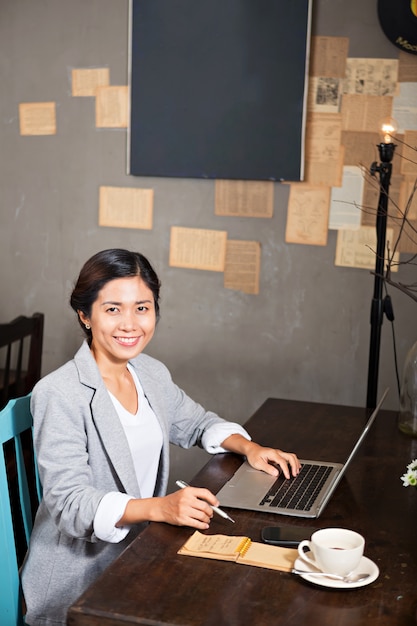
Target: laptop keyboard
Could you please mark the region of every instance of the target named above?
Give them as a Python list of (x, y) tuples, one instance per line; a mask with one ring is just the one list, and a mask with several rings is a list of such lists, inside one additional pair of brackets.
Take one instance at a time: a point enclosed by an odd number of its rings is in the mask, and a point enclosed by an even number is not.
[(265, 506), (309, 511), (314, 503), (316, 498), (327, 479), (330, 473), (332, 468), (327, 466), (304, 464), (302, 468), (297, 476), (289, 479), (279, 477), (261, 500), (260, 505)]

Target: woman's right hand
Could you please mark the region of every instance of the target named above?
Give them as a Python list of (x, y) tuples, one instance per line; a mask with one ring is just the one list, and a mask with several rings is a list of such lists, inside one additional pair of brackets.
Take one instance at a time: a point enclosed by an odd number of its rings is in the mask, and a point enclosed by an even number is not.
[(123, 516), (119, 521), (118, 526), (130, 525), (145, 521), (157, 521), (179, 526), (187, 526), (201, 530), (208, 529), (213, 513), (211, 506), (219, 506), (219, 500), (207, 489), (188, 486), (165, 496), (142, 499), (133, 499), (128, 502)]

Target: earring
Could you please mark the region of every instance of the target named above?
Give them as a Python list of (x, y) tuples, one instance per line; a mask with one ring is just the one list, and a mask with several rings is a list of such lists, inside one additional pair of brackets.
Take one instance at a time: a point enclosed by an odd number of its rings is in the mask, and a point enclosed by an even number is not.
[(91, 328), (90, 324), (86, 323), (88, 324), (85, 324), (85, 326), (86, 330), (90, 330)]

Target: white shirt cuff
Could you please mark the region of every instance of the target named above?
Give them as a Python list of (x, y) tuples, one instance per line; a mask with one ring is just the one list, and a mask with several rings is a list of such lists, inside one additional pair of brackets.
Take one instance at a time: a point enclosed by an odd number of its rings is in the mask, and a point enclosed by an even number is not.
[(227, 452), (220, 444), (231, 435), (236, 434), (240, 434), (246, 439), (250, 441), (251, 437), (243, 427), (236, 423), (230, 422), (216, 423), (205, 431), (202, 437), (202, 446), (208, 453), (213, 454)]
[(95, 535), (101, 540), (112, 543), (118, 543), (124, 539), (130, 530), (130, 526), (116, 527), (117, 522), (120, 520), (124, 513), (129, 500), (133, 499), (133, 497), (119, 492), (110, 492), (104, 495), (100, 502), (95, 515), (93, 524)]

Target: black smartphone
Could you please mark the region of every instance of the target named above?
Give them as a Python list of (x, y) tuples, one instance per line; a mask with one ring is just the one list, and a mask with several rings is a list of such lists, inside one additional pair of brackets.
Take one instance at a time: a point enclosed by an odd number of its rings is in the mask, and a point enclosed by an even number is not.
[(286, 547), (297, 547), (302, 540), (309, 539), (315, 530), (308, 527), (292, 526), (270, 526), (262, 529), (261, 535), (262, 541), (268, 544)]

